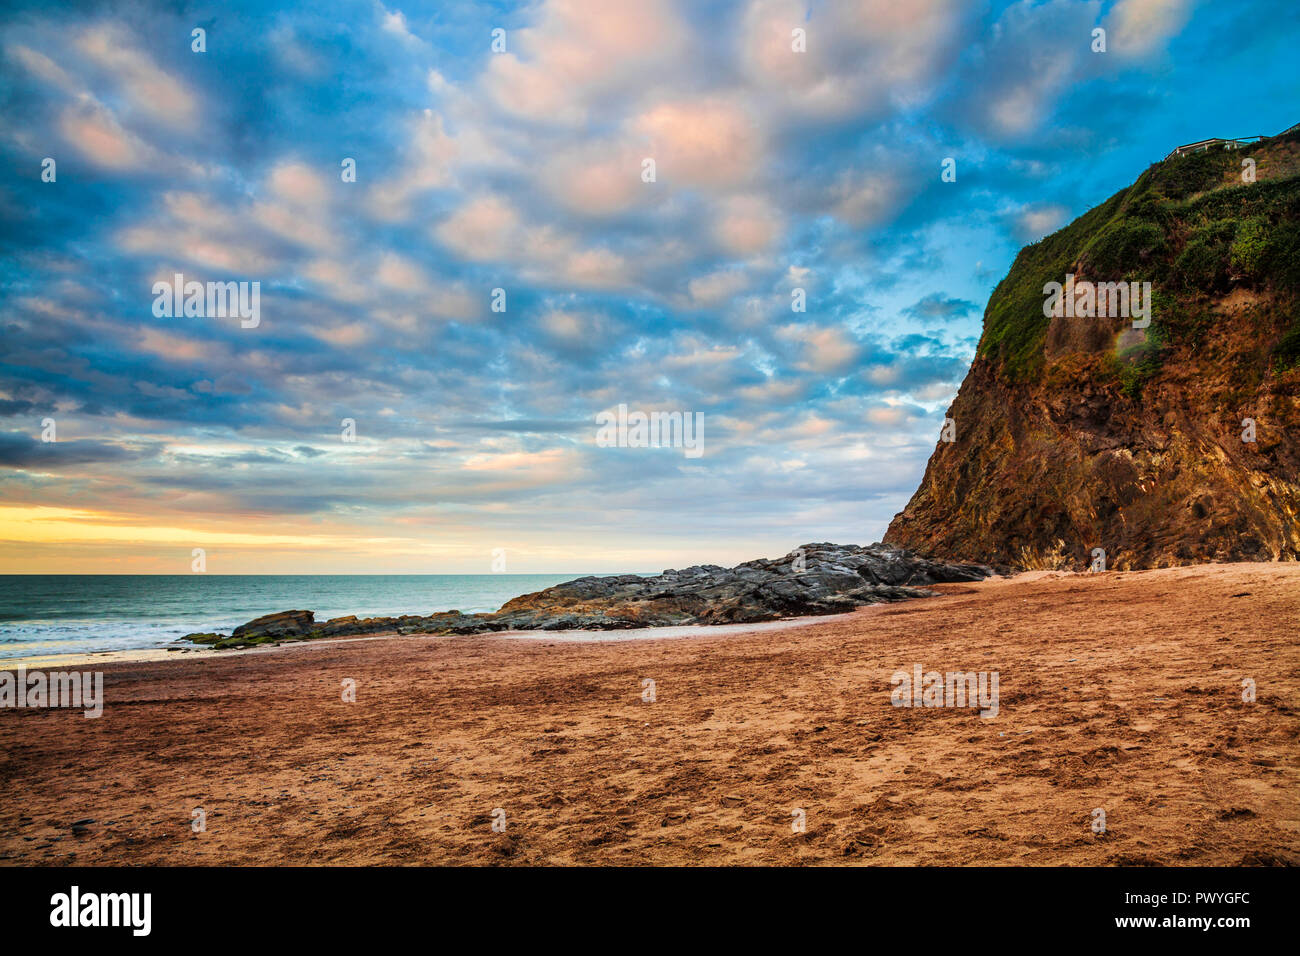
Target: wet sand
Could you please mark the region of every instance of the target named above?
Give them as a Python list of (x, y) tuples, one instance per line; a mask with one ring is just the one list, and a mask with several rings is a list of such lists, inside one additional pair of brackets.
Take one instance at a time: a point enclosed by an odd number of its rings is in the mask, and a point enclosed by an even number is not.
[[(60, 710), (0, 709), (0, 864), (20, 864), (1031, 864), (1295, 864), (1300, 857), (1300, 565), (1239, 564), (1090, 576), (1045, 572), (971, 585), (943, 585), (943, 597), (879, 606), (797, 627), (645, 640), (569, 641), (558, 635), (366, 638), (101, 663), (107, 703), (99, 720)], [(975, 709), (892, 707), (890, 675), (917, 664), (926, 670), (999, 672), (999, 715), (985, 720)], [(1242, 701), (1242, 678), (1257, 682), (1257, 700)], [(206, 813), (206, 833), (192, 831), (192, 810)], [(344, 680), (356, 681), (356, 703), (341, 700)], [(1106, 832), (1093, 832), (1096, 808), (1106, 811)], [(655, 702), (642, 701), (644, 679), (655, 681)], [(796, 808), (807, 818), (805, 832), (791, 832)], [(505, 811), (505, 832), (492, 830), (497, 808)]]

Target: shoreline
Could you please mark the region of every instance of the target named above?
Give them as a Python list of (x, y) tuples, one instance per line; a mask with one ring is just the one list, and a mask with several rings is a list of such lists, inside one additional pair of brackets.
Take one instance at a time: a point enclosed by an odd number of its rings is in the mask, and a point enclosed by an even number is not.
[(199, 630), (152, 647), (59, 652), (56, 642), (40, 641), (41, 648), (0, 661), (0, 667), (47, 667), (154, 661), (201, 652), (248, 650), (242, 643), (274, 648), (298, 643), (393, 634), (451, 636), (492, 633), (522, 639), (549, 635), (558, 642), (621, 641), (697, 636), (703, 633), (739, 633), (788, 626), (805, 618), (812, 621), (879, 604), (924, 599), (942, 592), (940, 584), (969, 584), (1001, 576), (985, 565), (934, 561), (877, 543), (865, 546), (822, 543), (805, 544), (779, 559), (757, 559), (729, 569), (707, 564), (666, 570), (657, 575), (589, 575), (506, 599), (495, 612), (473, 613), (455, 610), (361, 618), (347, 614), (319, 621), (297, 596), (284, 599), (298, 609), (272, 611), (230, 628), (231, 634)]
[[(0, 672), (19, 669), (44, 670), (124, 663), (155, 663), (180, 659), (202, 661), (253, 654), (273, 654), (299, 648), (361, 641), (498, 639), (528, 641), (549, 641), (556, 644), (617, 644), (638, 641), (702, 639), (786, 630), (859, 615), (887, 607), (901, 606), (896, 602), (883, 601), (837, 614), (816, 614), (739, 624), (680, 624), (654, 627), (596, 628), (589, 630), (563, 630), (490, 631), (468, 635), (438, 635), (434, 633), (400, 633), (392, 631), (301, 640), (284, 639), (282, 643), (218, 650), (199, 644), (183, 644), (179, 640), (151, 648), (39, 654), (0, 659)], [(1098, 578), (1086, 571), (1052, 570), (1042, 568), (1010, 575), (997, 575), (978, 581), (925, 585), (942, 596), (971, 589), (984, 589), (1066, 578)], [(1107, 571), (1104, 576), (1148, 575), (1211, 568), (1290, 566), (1290, 562), (1214, 562), (1134, 571)], [(931, 597), (919, 597), (901, 604), (936, 600)]]
[(254, 647), (216, 650), (200, 645), (180, 645), (173, 643), (155, 648), (24, 656), (0, 660), (0, 672), (24, 668), (29, 670), (87, 666), (93, 664), (152, 663), (174, 660), (195, 660), (206, 661), (255, 654), (273, 654), (302, 648), (371, 641), (417, 641), (421, 640), (462, 641), (472, 638), (562, 643), (612, 643), (736, 636), (810, 626), (885, 605), (866, 606), (844, 614), (807, 616), (741, 624), (668, 626), (601, 630), (524, 630), (489, 632), (471, 635), (403, 634), (392, 632), (286, 641)]
[[(302, 640), (287, 639), (280, 643), (254, 647), (214, 650), (206, 646), (175, 641), (157, 647), (99, 651), (24, 655), (0, 660), (0, 672), (21, 668), (45, 670), (101, 664), (150, 663), (174, 660), (208, 660), (252, 654), (270, 654), (302, 647), (348, 642), (407, 639), (463, 640), (470, 637), (565, 643), (612, 643), (661, 640), (698, 639), (721, 636), (735, 636), (809, 626), (882, 608), (900, 606), (890, 602), (880, 602), (837, 614), (809, 615), (741, 624), (656, 626), (624, 629), (524, 630), (489, 632), (471, 635), (403, 634), (393, 631)], [(946, 595), (967, 588), (980, 589), (1073, 576), (1091, 577), (1088, 572), (1065, 570), (1027, 570), (1012, 575), (988, 577), (983, 581), (927, 585), (930, 589)], [(1178, 568), (1107, 572), (1114, 575), (1132, 575), (1184, 570)], [(1233, 563), (1184, 566), (1188, 568), (1205, 567), (1233, 567)], [(917, 598), (913, 601), (930, 601), (934, 598)]]

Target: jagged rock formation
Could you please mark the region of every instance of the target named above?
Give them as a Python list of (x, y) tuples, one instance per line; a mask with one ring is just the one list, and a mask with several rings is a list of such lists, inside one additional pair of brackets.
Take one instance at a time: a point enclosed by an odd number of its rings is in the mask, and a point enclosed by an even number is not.
[(793, 616), (841, 613), (862, 605), (932, 595), (923, 586), (943, 582), (980, 580), (994, 572), (984, 565), (936, 563), (899, 549), (876, 545), (866, 547), (811, 543), (780, 559), (759, 559), (729, 569), (708, 565), (666, 571), (657, 576), (586, 577), (508, 601), (493, 618), (509, 627), (576, 628), (617, 628), (693, 624), (749, 623)]
[[(1300, 133), (1291, 132), (1241, 150), (1198, 153), (1154, 165), (1133, 184), (1058, 232), (1024, 249), (989, 300), (976, 358), (948, 414), (955, 424), (955, 442), (939, 441), (917, 492), (888, 528), (884, 541), (933, 555), (1034, 568), (1087, 568), (1094, 549), (1104, 549), (1109, 569), (1149, 568), (1203, 561), (1300, 560)], [(1150, 329), (1133, 329), (1131, 318), (1044, 318), (1044, 284), (1073, 274), (1080, 280), (1152, 282), (1154, 307)], [(1254, 159), (1257, 182), (1242, 183), (1243, 158)]]
[(515, 598), (492, 614), (462, 614), (458, 610), (433, 614), (361, 619), (351, 615), (316, 624), (313, 611), (286, 611), (264, 616), (236, 628), (229, 639), (211, 634), (191, 634), (188, 639), (221, 648), (291, 640), (388, 632), (409, 633), (463, 634), (511, 630), (612, 629), (697, 624), (750, 623), (795, 616), (842, 613), (864, 605), (934, 595), (925, 585), (980, 580), (995, 572), (985, 565), (933, 562), (904, 550), (878, 544), (865, 547), (821, 543), (806, 545), (780, 559), (759, 559), (728, 569), (713, 565), (696, 566), (648, 577), (634, 575), (588, 576)]
[(234, 629), (231, 636), (237, 638), (253, 635), (276, 637), (291, 637), (304, 636), (312, 631), (314, 624), (314, 612), (302, 610), (291, 610), (268, 615)]

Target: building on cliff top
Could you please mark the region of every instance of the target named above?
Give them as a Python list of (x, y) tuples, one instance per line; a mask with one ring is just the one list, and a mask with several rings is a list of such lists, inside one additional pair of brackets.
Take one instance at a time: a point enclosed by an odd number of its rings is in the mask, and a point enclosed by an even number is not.
[[(1212, 138), (1180, 146), (1170, 152), (1163, 161), (1215, 148), (1236, 149), (1258, 142), (1271, 137), (1257, 136), (1251, 136), (1235, 139)], [(1275, 136), (1283, 136), (1300, 130), (1300, 124), (1296, 124)]]
[(1165, 157), (1164, 161), (1177, 157), (1221, 147), (1225, 149), (1238, 149), (1248, 145), (1262, 141), (1266, 137), (1260, 136), (1247, 137), (1234, 139), (1213, 138), (1177, 147)]

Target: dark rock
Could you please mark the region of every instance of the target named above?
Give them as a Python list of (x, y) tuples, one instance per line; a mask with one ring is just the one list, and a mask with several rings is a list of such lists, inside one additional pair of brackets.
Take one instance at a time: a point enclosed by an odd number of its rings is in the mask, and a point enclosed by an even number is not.
[(305, 610), (289, 610), (266, 615), (235, 628), (230, 637), (235, 639), (249, 637), (291, 637), (308, 635), (314, 628), (314, 612)]
[(921, 587), (935, 583), (979, 580), (994, 573), (984, 565), (935, 563), (903, 550), (882, 545), (864, 547), (817, 543), (804, 546), (783, 558), (752, 561), (728, 570), (714, 565), (668, 570), (653, 578), (628, 575), (582, 578), (507, 602), (491, 621), (512, 629), (603, 629), (690, 624), (750, 623), (794, 616), (842, 613), (863, 605), (932, 595)]
[(463, 614), (459, 611), (363, 619), (348, 615), (314, 625), (312, 612), (292, 611), (265, 616), (236, 629), (231, 639), (271, 635), (322, 637), (381, 633), (468, 634), (508, 630), (606, 630), (694, 624), (754, 623), (788, 617), (844, 613), (865, 605), (934, 595), (926, 586), (937, 583), (977, 581), (994, 573), (987, 565), (934, 562), (898, 548), (878, 544), (865, 547), (820, 543), (806, 545), (780, 559), (751, 561), (730, 569), (712, 565), (667, 570), (658, 576), (618, 575), (585, 577), (512, 599), (494, 614)]
[(215, 633), (205, 633), (201, 632), (188, 634), (179, 639), (193, 643), (204, 644), (214, 644), (224, 639), (226, 636)]

